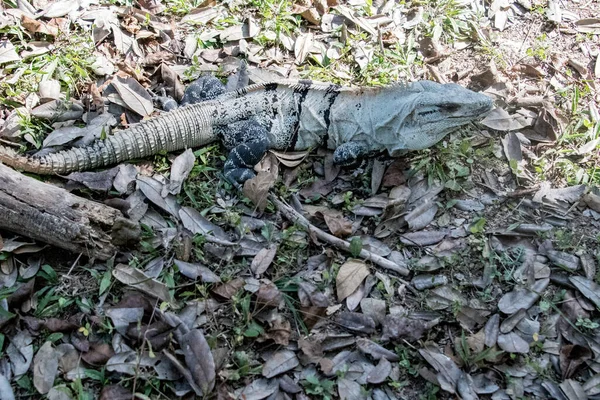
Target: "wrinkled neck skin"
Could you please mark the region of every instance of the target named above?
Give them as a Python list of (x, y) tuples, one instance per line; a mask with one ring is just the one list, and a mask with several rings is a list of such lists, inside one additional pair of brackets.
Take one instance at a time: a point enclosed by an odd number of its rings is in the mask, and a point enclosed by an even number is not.
[(363, 90), (341, 93), (331, 110), (332, 120), (329, 133), (330, 147), (337, 147), (344, 143), (355, 141), (363, 141), (369, 143), (373, 151), (391, 150), (397, 147), (406, 148), (404, 129), (406, 125), (406, 121), (414, 109), (414, 105), (418, 98), (419, 93), (408, 91), (401, 91), (396, 88), (382, 88), (382, 90)]

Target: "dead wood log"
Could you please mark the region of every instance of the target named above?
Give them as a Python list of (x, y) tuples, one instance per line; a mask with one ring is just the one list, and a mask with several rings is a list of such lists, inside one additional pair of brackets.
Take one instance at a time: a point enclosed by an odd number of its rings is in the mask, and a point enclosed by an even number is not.
[(63, 189), (37, 180), (22, 174), (0, 163), (0, 228), (76, 253), (81, 253), (91, 258), (105, 260), (113, 256), (117, 250), (111, 239), (111, 231), (117, 221), (119, 226), (124, 219), (120, 211), (111, 207), (74, 195)]

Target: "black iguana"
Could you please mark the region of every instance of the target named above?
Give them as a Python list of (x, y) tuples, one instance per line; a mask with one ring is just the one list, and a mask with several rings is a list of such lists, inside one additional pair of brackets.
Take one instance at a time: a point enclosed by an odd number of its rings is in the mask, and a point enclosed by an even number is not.
[(386, 150), (393, 156), (408, 150), (418, 150), (432, 146), (458, 127), (480, 118), (492, 108), (492, 99), (454, 84), (443, 84), (427, 81), (368, 88), (353, 88), (301, 80), (257, 84), (222, 94), (214, 99), (185, 106), (144, 121), (85, 147), (72, 149), (40, 157), (21, 156), (11, 149), (0, 146), (0, 161), (21, 170), (42, 174), (61, 174), (106, 166), (132, 159), (146, 157), (164, 151), (168, 152), (202, 146), (220, 139), (231, 150), (225, 165), (225, 175), (231, 180), (242, 182), (253, 176), (252, 168), (268, 149), (305, 151), (323, 144), (334, 151), (334, 163), (348, 165), (369, 154)]

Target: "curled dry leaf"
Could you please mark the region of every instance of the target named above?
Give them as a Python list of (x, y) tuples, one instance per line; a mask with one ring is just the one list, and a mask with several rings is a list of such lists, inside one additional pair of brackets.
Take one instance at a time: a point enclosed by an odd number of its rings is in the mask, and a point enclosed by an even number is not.
[(178, 267), (179, 271), (185, 276), (191, 279), (196, 280), (200, 278), (201, 282), (216, 283), (221, 282), (220, 277), (213, 272), (208, 268), (199, 264), (194, 264), (185, 262), (178, 260), (174, 260), (174, 264)]
[(356, 342), (358, 349), (365, 354), (367, 354), (374, 358), (375, 360), (380, 359), (385, 359), (394, 362), (399, 360), (398, 356), (395, 352), (388, 350), (382, 346), (368, 339), (364, 338), (357, 338)]
[(360, 260), (352, 259), (344, 263), (339, 270), (336, 279), (337, 296), (339, 301), (343, 301), (347, 297), (351, 295), (362, 283), (369, 274), (369, 270), (365, 262)]
[(151, 279), (140, 270), (124, 264), (118, 264), (113, 271), (113, 276), (122, 283), (132, 287), (168, 303), (172, 303), (173, 301), (172, 297), (166, 285), (154, 279)]
[(373, 319), (369, 316), (363, 314), (352, 312), (341, 312), (338, 316), (337, 321), (340, 325), (350, 330), (369, 334), (375, 332), (376, 325)]
[(523, 128), (527, 125), (523, 122), (518, 114), (510, 115), (508, 112), (501, 108), (494, 108), (481, 122), (481, 124), (492, 129), (502, 131), (506, 131), (517, 130)]
[(124, 78), (117, 76), (113, 79), (112, 84), (119, 94), (126, 107), (140, 115), (147, 116), (153, 112), (154, 108), (152, 98), (145, 88), (137, 81), (130, 77)]
[(226, 283), (219, 285), (213, 288), (212, 291), (215, 295), (227, 300), (231, 299), (239, 290), (243, 288), (245, 284), (245, 280), (242, 278), (236, 278)]

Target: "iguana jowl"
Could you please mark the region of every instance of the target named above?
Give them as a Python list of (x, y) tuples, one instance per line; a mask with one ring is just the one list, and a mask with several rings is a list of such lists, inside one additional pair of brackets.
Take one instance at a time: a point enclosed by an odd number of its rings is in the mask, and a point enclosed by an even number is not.
[(432, 146), (458, 127), (478, 119), (492, 109), (492, 99), (454, 84), (442, 84), (426, 81), (369, 88), (353, 88), (302, 80), (294, 82), (261, 83), (221, 95), (212, 100), (192, 104), (141, 122), (84, 148), (75, 148), (38, 158), (21, 156), (7, 147), (0, 147), (0, 161), (21, 170), (43, 174), (61, 174), (106, 166), (136, 158), (142, 158), (164, 151), (168, 152), (202, 146), (220, 139), (231, 151), (225, 165), (226, 176), (231, 180), (242, 182), (253, 176), (252, 169), (268, 149), (287, 150), (306, 150), (323, 144), (334, 151), (334, 162), (343, 165), (350, 164), (371, 153), (385, 150), (394, 156), (404, 151), (422, 149)]

